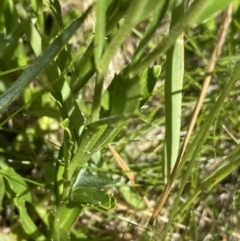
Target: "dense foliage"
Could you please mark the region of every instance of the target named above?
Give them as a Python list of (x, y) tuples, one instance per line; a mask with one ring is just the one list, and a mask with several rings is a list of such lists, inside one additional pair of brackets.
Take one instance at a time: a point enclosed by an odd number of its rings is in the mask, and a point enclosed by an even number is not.
[(240, 72), (239, 55), (240, 5), (238, 1), (222, 0), (196, 0), (192, 1), (168, 0), (142, 0), (137, 2), (133, 0), (64, 1), (56, 0), (1, 0), (0, 7), (0, 185), (1, 230), (0, 240), (12, 241), (17, 240), (52, 241), (79, 240), (240, 240), (239, 185), (240, 146), (238, 141), (240, 128), (239, 81)]

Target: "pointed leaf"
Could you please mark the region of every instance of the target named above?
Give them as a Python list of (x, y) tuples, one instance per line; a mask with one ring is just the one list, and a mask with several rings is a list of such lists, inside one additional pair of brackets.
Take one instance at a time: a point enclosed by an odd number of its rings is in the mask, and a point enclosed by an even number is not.
[(38, 229), (34, 222), (29, 215), (26, 209), (25, 202), (25, 201), (22, 197), (18, 197), (14, 199), (14, 201), (19, 211), (20, 216), (20, 220), (23, 228), (26, 233), (34, 240), (39, 241), (45, 241), (46, 239)]
[(135, 1), (131, 1), (128, 8), (126, 12), (126, 15), (123, 23), (118, 31), (106, 49), (100, 63), (99, 64), (98, 69), (101, 74), (105, 74), (106, 71), (111, 60), (114, 56), (120, 46), (125, 40), (132, 30), (132, 28), (136, 26), (138, 23), (147, 18), (152, 10), (158, 6), (159, 2), (159, 0), (142, 0), (137, 3)]
[(5, 186), (4, 181), (2, 176), (0, 176), (0, 188), (1, 186), (0, 191), (0, 212), (2, 209), (2, 202), (4, 197), (5, 191)]
[(195, 18), (194, 24), (201, 23), (210, 18), (216, 13), (224, 9), (232, 2), (234, 1), (230, 0), (210, 0), (212, 1), (206, 0), (196, 0), (198, 1), (194, 1), (191, 7), (195, 8), (193, 7), (196, 5), (201, 4), (201, 9), (199, 6), (198, 10), (199, 10), (196, 15), (196, 20)]
[(61, 215), (59, 219), (59, 228), (64, 230), (67, 232), (69, 232), (76, 221), (76, 220), (79, 216), (83, 210), (83, 206), (81, 204), (74, 202), (74, 203), (70, 201), (70, 202), (66, 203), (68, 204), (64, 207), (64, 210), (62, 210)]
[(0, 233), (0, 240), (3, 241), (17, 241), (17, 240), (10, 236), (10, 235), (2, 233)]
[(115, 183), (119, 182), (119, 178), (118, 180), (111, 179), (109, 178), (97, 177), (84, 172), (84, 169), (82, 169), (79, 174), (74, 185), (74, 188), (77, 188), (78, 186), (85, 187), (93, 187), (97, 188), (107, 186), (117, 184)]
[(55, 229), (53, 232), (51, 239), (51, 241), (70, 241), (70, 239), (66, 231), (62, 229)]
[(0, 112), (4, 111), (20, 94), (24, 89), (27, 86), (32, 82), (37, 75), (39, 75), (54, 58), (60, 51), (61, 49), (68, 41), (78, 28), (79, 26), (82, 22), (82, 18), (80, 17), (71, 23), (69, 27), (55, 40), (54, 40), (52, 44), (47, 47), (40, 56), (36, 59), (32, 65), (28, 67), (14, 83), (6, 92), (0, 96)]
[(109, 3), (109, 1), (105, 1), (107, 0), (103, 1), (97, 1), (96, 4), (96, 25), (95, 29), (94, 46), (94, 56), (95, 64), (97, 67), (98, 69), (98, 65), (100, 61), (104, 49), (106, 33), (105, 32), (106, 18), (106, 14), (107, 6)]
[(32, 199), (31, 194), (27, 185), (24, 179), (17, 173), (11, 168), (8, 167), (1, 169), (0, 172), (7, 181), (10, 187), (16, 194), (16, 196), (17, 196), (27, 201), (31, 202)]
[(42, 52), (42, 40), (37, 30), (34, 26), (32, 22), (28, 17), (27, 13), (23, 7), (19, 2), (15, 7), (19, 18), (20, 18), (21, 22), (25, 32), (28, 36), (30, 36), (29, 40), (31, 44), (33, 47), (34, 51), (38, 57)]
[(75, 188), (72, 194), (72, 201), (77, 202), (82, 205), (96, 207), (100, 207), (105, 209), (109, 209), (113, 208), (113, 205), (115, 207), (113, 198), (112, 194), (108, 194), (107, 192), (103, 190), (99, 190), (95, 188), (88, 188), (77, 186), (79, 187)]
[(155, 85), (157, 79), (160, 73), (160, 66), (154, 66), (153, 68), (149, 68), (144, 71), (141, 76), (136, 75), (132, 78), (127, 78), (126, 76), (116, 75), (108, 89), (109, 93), (109, 105), (111, 109), (111, 115), (118, 115), (123, 116), (131, 114), (135, 114), (138, 113), (139, 109), (150, 97), (153, 89)]

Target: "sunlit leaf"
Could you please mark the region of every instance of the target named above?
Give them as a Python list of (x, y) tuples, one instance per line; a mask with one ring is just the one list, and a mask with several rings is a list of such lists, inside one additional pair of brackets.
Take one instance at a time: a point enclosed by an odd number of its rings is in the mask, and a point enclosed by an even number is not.
[[(146, 69), (141, 76), (136, 75), (132, 78), (129, 78), (123, 75), (116, 75), (113, 80), (106, 93), (103, 97), (103, 104), (104, 108), (109, 107), (110, 109), (110, 115), (118, 115), (123, 116), (131, 114), (137, 114), (141, 106), (150, 98), (151, 94), (161, 70), (160, 66), (154, 66), (154, 67)], [(109, 100), (109, 104), (105, 103)]]
[(15, 203), (19, 211), (20, 216), (20, 220), (23, 228), (25, 232), (35, 240), (38, 241), (45, 241), (46, 239), (41, 233), (35, 223), (29, 215), (26, 209), (25, 200), (21, 197), (16, 197), (14, 200)]
[(78, 186), (78, 187), (73, 190), (72, 195), (72, 201), (79, 203), (80, 205), (96, 207), (100, 207), (106, 209), (112, 209), (114, 205), (114, 202), (112, 194), (108, 194), (107, 191), (101, 190), (94, 188), (87, 188)]
[(2, 176), (0, 174), (0, 188), (1, 186), (0, 191), (0, 210), (2, 210), (2, 203), (5, 193), (5, 186), (4, 181)]
[(3, 241), (18, 241), (16, 239), (12, 237), (8, 234), (0, 233), (0, 240)]
[(201, 9), (200, 7), (198, 8), (199, 10), (196, 15), (196, 18), (194, 22), (195, 24), (200, 23), (210, 18), (216, 13), (219, 11), (220, 11), (227, 7), (233, 0), (210, 0), (212, 1), (204, 0), (205, 1), (199, 0), (195, 0), (192, 5), (192, 7), (200, 3), (201, 5)]
[(78, 28), (81, 23), (82, 23), (83, 19), (81, 17), (72, 22), (69, 27), (58, 37), (57, 37), (55, 41), (47, 47), (39, 57), (37, 57), (33, 64), (28, 67), (22, 74), (6, 92), (0, 96), (0, 112), (4, 111), (20, 94), (26, 87), (28, 85), (33, 81), (35, 77), (43, 71), (46, 67), (54, 58), (60, 51), (62, 48), (68, 41), (74, 33)]
[(9, 185), (12, 190), (16, 195), (17, 196), (27, 201), (31, 202), (32, 199), (31, 194), (27, 185), (24, 179), (17, 173), (11, 168), (7, 167), (0, 170), (0, 175), (2, 175), (7, 181)]
[(67, 233), (62, 229), (54, 229), (52, 237), (51, 236), (51, 241), (70, 241), (70, 239)]
[(78, 175), (78, 176), (74, 185), (74, 188), (77, 188), (78, 186), (85, 187), (94, 187), (96, 188), (103, 187), (116, 184), (118, 181), (119, 183), (119, 179), (115, 180), (116, 179), (112, 179), (105, 177), (99, 177), (91, 175), (85, 172), (83, 168)]

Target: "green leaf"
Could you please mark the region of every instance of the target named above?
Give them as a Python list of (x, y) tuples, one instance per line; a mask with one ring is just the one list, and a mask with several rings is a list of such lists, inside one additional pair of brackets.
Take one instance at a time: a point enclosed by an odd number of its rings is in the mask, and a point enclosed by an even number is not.
[(59, 228), (64, 230), (67, 232), (69, 232), (74, 224), (81, 213), (83, 209), (83, 206), (76, 203), (68, 202), (67, 204), (61, 212), (61, 214), (59, 218), (60, 220)]
[(105, 41), (106, 33), (105, 35), (106, 16), (107, 5), (109, 4), (109, 1), (103, 0), (105, 1), (101, 1), (101, 0), (96, 2), (96, 23), (94, 41), (94, 56), (95, 64), (98, 70), (98, 65), (99, 63), (104, 49)]
[(119, 179), (116, 180), (104, 177), (96, 177), (87, 173), (86, 173), (84, 169), (82, 169), (79, 173), (77, 178), (73, 186), (75, 190), (78, 186), (85, 187), (93, 187), (98, 188), (107, 186), (117, 184), (115, 183), (119, 182)]
[(30, 42), (33, 47), (35, 53), (38, 57), (42, 52), (42, 39), (39, 34), (37, 30), (34, 26), (32, 22), (28, 17), (27, 13), (23, 7), (20, 3), (19, 3), (15, 5), (15, 6), (18, 16), (20, 19), (24, 30), (27, 35), (28, 37), (29, 35), (29, 40)]
[[(129, 75), (134, 75), (137, 73), (142, 72), (142, 70), (149, 66), (157, 59), (165, 53), (175, 42), (189, 27), (194, 25), (205, 19), (210, 16), (217, 11), (225, 8), (227, 4), (231, 2), (230, 0), (223, 0), (219, 1), (220, 5), (217, 4), (218, 0), (208, 1), (210, 0), (195, 0), (186, 13), (182, 15), (170, 31), (168, 35), (156, 46), (154, 50), (139, 62), (133, 64), (129, 70)], [(212, 6), (216, 3), (216, 8)]]
[[(165, 136), (164, 147), (163, 174), (166, 182), (169, 178), (172, 170), (177, 159), (179, 149), (180, 141), (181, 118), (182, 98), (182, 89), (184, 73), (184, 47), (183, 36), (176, 40), (175, 44), (171, 47), (167, 53), (165, 79), (165, 122), (166, 127)], [(174, 7), (172, 15), (171, 26), (173, 26), (178, 19), (177, 17), (182, 15), (184, 11), (183, 4), (181, 4)]]
[(69, 128), (69, 119), (66, 119), (62, 121), (61, 120), (60, 125), (64, 131), (64, 138), (59, 152), (59, 156), (58, 159), (62, 161), (63, 165), (59, 162), (57, 162), (56, 167), (55, 178), (55, 182), (54, 186), (56, 202), (58, 203), (59, 201), (59, 196), (62, 191), (63, 187), (63, 180), (68, 180), (68, 165), (72, 157), (73, 148), (74, 144), (70, 129)]
[(70, 239), (66, 231), (62, 229), (55, 229), (53, 232), (52, 236), (51, 237), (51, 241), (70, 241)]
[(64, 29), (62, 18), (62, 11), (61, 6), (58, 0), (53, 0), (55, 1), (50, 1), (50, 7), (57, 21), (58, 26), (62, 29)]
[(14, 199), (15, 204), (19, 211), (21, 223), (24, 230), (33, 240), (40, 241), (45, 241), (46, 239), (41, 233), (36, 225), (29, 215), (26, 209), (25, 202), (25, 201), (22, 197), (18, 197)]
[(32, 199), (31, 194), (27, 185), (24, 179), (11, 168), (7, 167), (2, 169), (1, 168), (0, 172), (7, 181), (9, 185), (12, 190), (16, 195), (14, 199), (15, 204), (19, 211), (22, 226), (25, 232), (31, 236), (34, 240), (39, 241), (44, 241), (45, 237), (39, 232), (37, 227), (31, 218), (28, 214), (25, 206), (25, 202), (27, 201), (31, 203)]
[[(139, 109), (150, 97), (153, 89), (155, 85), (157, 79), (160, 74), (160, 66), (154, 66), (153, 68), (149, 68), (144, 71), (141, 76), (136, 75), (132, 78), (129, 78), (123, 75), (116, 75), (108, 89), (108, 94), (103, 99), (106, 103), (106, 97), (109, 102), (108, 106), (110, 106), (110, 116), (118, 115), (123, 116), (128, 116), (129, 114), (133, 115), (139, 113)], [(106, 108), (106, 104), (105, 105)]]
[(20, 70), (25, 69), (30, 66), (28, 66), (27, 64), (27, 66), (23, 66), (17, 67), (13, 69), (10, 69), (6, 71), (2, 71), (0, 72), (0, 76), (6, 75), (13, 72)]
[(112, 141), (121, 130), (126, 124), (126, 121), (123, 121), (114, 127), (106, 124), (96, 128), (90, 128), (86, 127), (81, 136), (80, 143), (80, 144), (72, 160), (69, 164), (69, 179), (72, 180), (73, 175), (78, 173), (76, 172), (82, 167), (83, 167), (93, 154), (100, 150)]
[(53, 61), (54, 57), (59, 53), (62, 48), (68, 41), (78, 28), (79, 26), (82, 22), (83, 21), (81, 17), (71, 23), (69, 27), (47, 47), (39, 57), (37, 57), (33, 64), (27, 68), (9, 89), (0, 96), (0, 113), (6, 109), (21, 93), (24, 89), (28, 85), (33, 81), (35, 77), (41, 73), (51, 61)]
[(70, 235), (71, 239), (71, 241), (88, 241), (89, 239), (85, 233), (83, 233), (85, 232), (78, 229), (73, 229)]
[(13, 50), (17, 45), (19, 41), (19, 39), (23, 34), (23, 30), (21, 25), (19, 24), (16, 26), (15, 26), (11, 33), (9, 35), (7, 39), (11, 41), (6, 41), (5, 39), (0, 41), (0, 47), (1, 45), (0, 53), (0, 57), (1, 59), (7, 54)]
[(144, 203), (142, 198), (135, 192), (134, 193), (130, 186), (123, 186), (119, 188), (120, 192), (121, 192), (121, 194), (128, 204), (129, 204), (136, 209), (142, 209), (146, 208), (146, 207), (145, 203)]
[(212, 174), (202, 181), (199, 187), (191, 196), (183, 206), (177, 211), (181, 212), (185, 211), (191, 204), (202, 192), (209, 191), (219, 183), (225, 178), (233, 172), (233, 171), (238, 169), (240, 165), (240, 145), (239, 145), (235, 147), (235, 148), (223, 161), (221, 164)]
[(147, 26), (146, 30), (140, 40), (139, 44), (136, 49), (133, 56), (131, 63), (131, 65), (134, 63), (138, 62), (140, 59), (144, 57), (146, 48), (148, 47), (153, 35), (161, 23), (162, 20), (173, 0), (168, 0), (170, 1), (159, 1), (159, 5), (156, 7), (154, 16), (150, 18), (149, 23)]
[[(68, 180), (65, 181), (66, 184), (62, 196), (62, 202), (60, 202), (57, 213), (56, 214), (54, 226), (58, 227), (62, 227), (66, 230), (69, 231), (62, 226), (61, 222), (65, 222), (65, 218), (66, 202), (71, 194), (71, 188), (70, 184), (74, 181), (78, 172), (85, 164), (89, 160), (91, 156), (112, 141), (115, 136), (116, 136), (126, 123), (123, 121), (115, 127), (106, 125), (100, 126), (99, 128), (92, 130), (90, 128), (86, 127), (82, 134), (79, 146), (72, 160), (69, 164), (68, 171)], [(76, 190), (80, 190), (80, 187), (73, 191), (77, 192), (76, 201), (80, 201), (78, 203), (82, 205), (88, 205), (86, 204), (96, 205), (96, 207), (104, 207), (108, 209), (111, 209), (115, 207), (115, 199), (111, 195), (109, 196), (106, 192), (98, 190), (87, 188), (81, 187), (86, 190), (84, 190), (84, 194), (78, 193)], [(77, 209), (72, 211), (75, 218), (81, 210)], [(102, 201), (96, 198), (102, 196), (106, 199)], [(83, 201), (87, 199), (87, 203)], [(90, 194), (88, 189), (92, 192)], [(70, 226), (73, 224), (71, 222)], [(82, 198), (80, 197), (83, 194)]]
[(65, 164), (65, 168), (67, 168), (72, 156), (73, 146), (74, 146), (73, 139), (71, 133), (69, 129), (69, 119), (64, 119), (66, 120), (61, 121), (60, 125), (64, 131), (64, 138), (62, 146), (63, 150), (63, 160)]
[(158, 6), (159, 2), (158, 0), (142, 0), (137, 3), (133, 1), (130, 2), (130, 3), (125, 16), (124, 21), (120, 28), (110, 43), (107, 47), (101, 60), (98, 67), (99, 72), (103, 74), (107, 71), (108, 66), (111, 60), (114, 56), (120, 46), (125, 40), (127, 36), (131, 33), (133, 27), (135, 26), (144, 19), (146, 19), (149, 15), (152, 10)]
[[(56, 62), (54, 61), (51, 62), (51, 67), (45, 69), (48, 79), (51, 80), (52, 86), (54, 93), (53, 92), (54, 97), (57, 101), (61, 107), (61, 110), (63, 119), (69, 116), (70, 121), (71, 129), (73, 133), (76, 140), (80, 133), (80, 128), (84, 121), (84, 119), (81, 113), (66, 79), (64, 78), (63, 73), (60, 73), (59, 68), (61, 69), (62, 65), (66, 70), (66, 59), (71, 55), (66, 51), (61, 51)], [(32, 40), (32, 32), (34, 32), (34, 38), (39, 39), (38, 42), (44, 42), (42, 43), (45, 47), (47, 45), (42, 38), (35, 27), (32, 23), (30, 18), (26, 18), (28, 17), (26, 10), (18, 3), (18, 10), (22, 24), (26, 34), (34, 53), (38, 56), (40, 49), (37, 49)], [(61, 9), (58, 1), (55, 0), (53, 4), (51, 1), (50, 5), (52, 9), (56, 16), (58, 23), (63, 31), (63, 25), (61, 15)], [(79, 19), (79, 25), (82, 24), (85, 19), (92, 8), (90, 6)], [(24, 17), (23, 19), (22, 14)], [(31, 29), (31, 31), (28, 30)]]
[(0, 176), (0, 188), (1, 186), (0, 191), (0, 212), (2, 209), (2, 203), (5, 193), (5, 184), (2, 176)]
[[(179, 186), (176, 198), (172, 208), (173, 212), (170, 213), (169, 220), (173, 220), (176, 214), (176, 210), (178, 206), (184, 189), (188, 180), (189, 176), (192, 172), (193, 167), (195, 164), (196, 157), (199, 155), (201, 148), (208, 135), (207, 133), (212, 125), (212, 124), (216, 117), (218, 115), (224, 101), (229, 94), (235, 82), (239, 79), (240, 73), (240, 64), (238, 61), (234, 67), (231, 77), (226, 83), (221, 92), (211, 111), (211, 115), (208, 115), (196, 136), (183, 157), (182, 161), (178, 167), (177, 174), (178, 174), (185, 164), (186, 168), (184, 170), (184, 174), (182, 177), (180, 186)], [(216, 180), (217, 182), (222, 179), (227, 172), (231, 171), (233, 166), (237, 167), (239, 160), (234, 158), (233, 165), (229, 165), (226, 169), (226, 173), (223, 172), (225, 167), (219, 169), (217, 174), (212, 175), (219, 175), (220, 178)], [(187, 203), (184, 206), (185, 208), (198, 196), (205, 184), (207, 184), (209, 180), (214, 182), (214, 186), (216, 183), (212, 176), (210, 179), (206, 179), (201, 188), (197, 190)], [(237, 151), (238, 152), (239, 146), (234, 152), (234, 157)], [(167, 235), (168, 227), (165, 230), (165, 235)], [(186, 162), (190, 157), (190, 161), (186, 164)], [(175, 179), (177, 175), (174, 176)], [(171, 223), (169, 221), (169, 226)]]
[[(226, 8), (233, 0), (210, 0), (212, 1), (206, 0), (195, 0), (192, 4), (191, 8), (195, 8), (195, 5), (200, 5), (197, 7), (198, 11), (196, 15), (196, 18), (192, 24), (196, 24), (201, 23), (210, 18), (216, 13)], [(201, 4), (201, 7), (198, 7), (200, 6)]]
[(0, 174), (6, 179), (10, 187), (16, 195), (16, 196), (21, 198), (27, 201), (31, 202), (32, 199), (31, 194), (27, 185), (24, 179), (11, 168), (7, 167), (4, 168), (0, 170)]
[(1, 233), (0, 234), (0, 240), (3, 241), (18, 241), (16, 239), (7, 234)]
[(208, 177), (201, 182), (201, 188), (207, 190), (205, 189), (210, 190), (215, 186), (221, 181), (229, 175), (240, 166), (240, 143), (224, 160), (222, 164)]
[(112, 194), (108, 194), (107, 191), (97, 189), (92, 187), (88, 187), (88, 188), (77, 186), (73, 191), (71, 200), (80, 204), (81, 205), (95, 207), (107, 209), (113, 209), (115, 206), (115, 199)]
[(149, 0), (145, 1), (145, 6), (144, 4), (141, 10), (138, 14), (139, 14), (139, 18), (136, 22), (138, 23), (143, 21), (149, 18), (149, 14), (150, 16), (151, 12), (153, 12), (157, 10), (159, 10), (159, 8), (167, 1), (161, 0)]

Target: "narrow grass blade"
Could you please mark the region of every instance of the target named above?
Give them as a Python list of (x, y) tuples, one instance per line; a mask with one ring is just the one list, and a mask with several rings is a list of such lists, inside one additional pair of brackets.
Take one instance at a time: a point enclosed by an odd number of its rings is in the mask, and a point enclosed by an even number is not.
[(136, 50), (132, 59), (131, 64), (132, 65), (137, 62), (142, 58), (144, 57), (144, 51), (148, 45), (150, 40), (155, 32), (156, 30), (159, 26), (168, 8), (171, 3), (171, 1), (159, 1), (159, 5), (157, 6), (156, 7), (156, 11), (154, 15), (154, 16), (151, 17), (150, 22), (147, 26), (147, 28)]
[(99, 65), (99, 72), (103, 74), (107, 71), (108, 66), (111, 60), (117, 51), (117, 50), (124, 41), (126, 38), (130, 33), (132, 28), (149, 16), (150, 12), (154, 10), (154, 9), (159, 3), (159, 1), (153, 0), (142, 0), (137, 2), (139, 3), (137, 4), (133, 1), (131, 2), (127, 11), (126, 16), (124, 22), (110, 43), (107, 47)]
[(118, 124), (118, 126), (117, 127), (113, 127), (109, 125), (104, 125), (98, 128), (97, 132), (93, 130), (89, 129), (85, 130), (81, 138), (81, 142), (70, 164), (69, 165), (69, 179), (71, 180), (73, 176), (74, 173), (84, 166), (84, 165), (95, 152), (101, 149), (112, 141), (113, 139), (125, 125), (126, 125), (127, 121), (123, 121), (122, 123)]
[[(96, 68), (98, 72), (102, 72), (99, 66), (102, 55), (104, 50), (105, 44), (106, 28), (105, 30), (106, 20), (106, 14), (107, 8), (110, 2), (109, 1), (99, 0), (96, 4), (96, 23), (94, 41), (94, 59)], [(93, 122), (93, 121), (97, 121), (99, 118), (101, 99), (103, 85), (104, 81), (104, 77), (102, 74), (98, 73), (96, 75), (94, 94), (90, 121)]]
[(30, 203), (32, 202), (32, 197), (27, 184), (23, 178), (11, 168), (6, 167), (8, 168), (2, 168), (0, 171), (0, 175), (1, 175), (5, 178), (8, 183), (9, 186), (15, 194), (14, 201), (19, 211), (19, 214), (21, 221), (22, 226), (25, 232), (31, 236), (34, 240), (40, 241), (44, 241), (46, 239), (45, 238), (38, 229), (37, 227), (27, 212), (25, 203), (26, 201)]
[(230, 4), (223, 18), (222, 23), (215, 46), (208, 64), (208, 67), (206, 71), (206, 74), (199, 97), (194, 110), (189, 127), (180, 151), (178, 159), (178, 162), (180, 162), (180, 165), (178, 169), (180, 170), (184, 163), (181, 163), (181, 160), (184, 153), (196, 122), (198, 116), (200, 111), (209, 86), (212, 79), (213, 74), (217, 61), (221, 55), (222, 49), (231, 20), (232, 12), (232, 5)]
[(109, 1), (104, 0), (100, 0), (96, 2), (96, 24), (95, 28), (94, 45), (94, 58), (96, 67), (98, 70), (98, 67), (101, 57), (102, 56), (105, 44), (106, 30), (105, 28), (106, 24), (106, 11), (109, 4)]
[[(182, 167), (191, 157), (191, 161), (188, 164), (184, 175), (181, 181), (181, 185), (179, 189), (178, 194), (173, 207), (173, 210), (176, 210), (178, 201), (180, 200), (181, 194), (186, 182), (187, 182), (189, 176), (195, 160), (207, 136), (207, 133), (213, 122), (220, 110), (223, 102), (231, 90), (232, 87), (237, 78), (239, 78), (240, 74), (240, 63), (236, 63), (233, 72), (232, 76), (223, 89), (220, 95), (211, 112), (211, 115), (209, 115), (198, 134), (196, 136), (194, 140), (189, 147), (182, 160), (179, 168), (179, 165), (175, 165), (171, 177), (164, 190), (162, 194), (155, 210), (150, 220), (151, 225), (154, 219), (160, 210), (163, 206), (170, 190), (171, 186), (177, 175), (182, 168)], [(174, 215), (175, 211), (171, 213), (170, 221), (172, 220)], [(164, 229), (167, 230), (169, 226)]]
[(199, 9), (198, 13), (193, 23), (194, 24), (202, 23), (203, 22), (210, 18), (217, 12), (222, 10), (228, 6), (234, 0), (214, 0), (210, 1), (206, 0), (202, 1), (198, 0), (200, 1), (194, 1), (192, 5), (198, 5), (198, 2), (202, 2), (202, 7), (200, 8)]
[(6, 75), (10, 73), (24, 69), (25, 69), (31, 65), (27, 65), (25, 66), (16, 67), (16, 68), (1, 72), (0, 71), (0, 76)]
[(20, 198), (18, 197), (14, 199), (16, 205), (19, 211), (22, 226), (24, 230), (33, 240), (40, 241), (45, 241), (46, 239), (43, 234), (42, 235), (37, 226), (29, 215), (26, 208), (25, 201), (23, 198)]
[(96, 130), (91, 130), (90, 128), (86, 128), (82, 134), (79, 146), (75, 153), (73, 158), (69, 164), (68, 169), (68, 180), (64, 180), (64, 187), (62, 196), (60, 204), (58, 207), (54, 221), (54, 228), (57, 229), (61, 226), (60, 219), (65, 209), (66, 205), (65, 201), (69, 199), (70, 194), (73, 182), (78, 172), (85, 164), (90, 158), (93, 154), (100, 150), (105, 146), (110, 143), (113, 139), (120, 131), (126, 124), (126, 121), (122, 121), (124, 122), (119, 123), (117, 127), (106, 125), (102, 126)]
[(0, 113), (6, 109), (21, 93), (34, 79), (34, 78), (38, 76), (54, 58), (68, 41), (77, 29), (82, 22), (82, 18), (80, 17), (70, 24), (70, 26), (51, 44), (45, 49), (41, 55), (37, 58), (36, 59), (32, 65), (28, 67), (14, 83), (5, 93), (0, 96)]
[[(174, 166), (177, 159), (179, 149), (180, 141), (181, 114), (182, 96), (182, 88), (184, 72), (184, 53), (183, 36), (178, 38), (176, 42), (167, 53), (165, 81), (165, 118), (166, 126), (164, 148), (164, 156), (163, 165), (166, 168), (163, 168), (164, 176), (166, 182), (169, 178)], [(172, 20), (171, 25), (174, 25), (178, 20), (177, 16), (181, 16), (184, 11), (183, 3), (174, 8), (172, 15)]]
[[(82, 89), (83, 86), (88, 82), (95, 72), (94, 57), (93, 59), (94, 46), (93, 41), (89, 44), (88, 48), (84, 54), (81, 59), (80, 59), (74, 63), (74, 66), (76, 73), (79, 77), (73, 84), (72, 87), (73, 92), (75, 93)], [(117, 25), (120, 20), (120, 19), (124, 17), (126, 13), (127, 6), (123, 5), (122, 7), (123, 2), (119, 2), (117, 6), (119, 6), (117, 8), (113, 2), (111, 3), (114, 5), (110, 5), (107, 11), (107, 15), (111, 14), (109, 15), (112, 17), (107, 18), (106, 34), (109, 34), (113, 28)], [(111, 12), (111, 9), (114, 9), (114, 13)], [(128, 6), (129, 4), (130, 3), (126, 2)]]
[[(80, 132), (80, 128), (84, 121), (83, 117), (80, 111), (73, 95), (69, 86), (67, 82), (63, 77), (63, 73), (59, 73), (59, 69), (55, 61), (52, 61), (51, 68), (46, 68), (45, 71), (49, 80), (51, 80), (52, 84), (52, 88), (54, 89), (54, 96), (62, 108), (61, 109), (63, 118), (69, 117), (71, 121), (72, 128), (75, 135), (74, 135), (77, 140)], [(19, 3), (17, 6), (17, 11), (21, 20), (21, 22), (31, 45), (35, 54), (38, 56), (41, 49), (36, 47), (34, 41), (32, 41), (32, 31), (34, 34), (34, 38), (39, 40), (37, 41), (45, 46), (47, 45), (42, 39), (38, 31), (32, 23), (25, 10)], [(80, 24), (83, 22), (91, 9), (91, 7), (80, 17), (82, 21)], [(61, 27), (63, 27), (62, 25), (61, 16), (58, 16), (58, 21)], [(61, 13), (54, 13), (59, 15)], [(57, 8), (57, 3), (55, 3)]]
[(92, 107), (91, 113), (91, 117), (89, 119), (90, 122), (94, 122), (99, 120), (100, 114), (101, 104), (102, 88), (103, 90), (104, 76), (102, 74), (98, 74), (97, 72), (96, 77), (95, 84), (94, 95)]
[[(134, 172), (131, 170), (127, 164), (113, 147), (109, 144), (108, 143), (108, 148), (109, 148), (114, 158), (117, 162), (118, 164), (124, 172), (125, 174), (128, 178), (132, 184), (136, 185), (138, 184), (135, 175), (134, 177)], [(153, 209), (150, 202), (147, 197), (144, 193), (142, 189), (140, 189), (142, 188), (137, 186), (136, 189), (138, 193), (143, 200), (146, 205), (151, 212)]]
[(5, 195), (5, 184), (2, 176), (0, 176), (0, 184), (1, 188), (0, 193), (0, 210), (4, 209), (3, 208), (3, 204), (2, 206), (3, 203), (3, 199)]
[(200, 187), (194, 192), (188, 200), (178, 211), (178, 213), (181, 213), (185, 211), (195, 200), (202, 192), (209, 191), (225, 178), (229, 175), (240, 166), (240, 145), (238, 145), (223, 161), (223, 162), (210, 176), (205, 179), (200, 183)]
[(71, 241), (69, 237), (67, 232), (65, 230), (58, 228), (59, 229), (54, 229), (50, 240), (53, 241)]
[[(173, 27), (167, 36), (158, 44), (156, 48), (139, 63), (134, 64), (129, 71), (129, 75), (134, 75), (138, 72), (140, 72), (144, 69), (150, 65), (163, 54), (175, 43), (176, 39), (180, 37), (187, 29), (188, 27), (192, 26), (197, 23), (201, 20), (202, 21), (213, 14), (223, 9), (227, 6), (226, 2), (227, 0), (221, 0), (225, 3), (219, 4), (218, 5), (219, 0), (213, 0), (210, 5), (208, 0), (195, 0), (187, 12), (183, 15), (181, 17)], [(216, 3), (217, 8), (211, 8)], [(228, 4), (232, 1), (228, 0), (228, 2)], [(209, 12), (209, 7), (211, 10)]]
[[(211, 115), (208, 116), (199, 132), (196, 136), (193, 142), (189, 147), (188, 151), (184, 154), (183, 160), (184, 164), (191, 156), (191, 160), (188, 163), (185, 173), (182, 178), (180, 187), (179, 188), (178, 193), (172, 208), (169, 219), (170, 221), (166, 226), (164, 230), (164, 235), (166, 236), (169, 228), (177, 209), (181, 195), (186, 184), (194, 164), (194, 162), (196, 158), (200, 152), (202, 146), (208, 135), (207, 134), (208, 131), (219, 112), (221, 108), (225, 98), (229, 95), (229, 93), (231, 90), (233, 85), (240, 75), (240, 63), (237, 63), (234, 68), (232, 76), (230, 79), (223, 88), (221, 93), (217, 101), (211, 111)], [(235, 163), (234, 162), (233, 166), (230, 166), (228, 170), (232, 170), (230, 169), (237, 164)], [(195, 194), (196, 196), (199, 195), (199, 189)], [(222, 170), (216, 175), (222, 175)], [(235, 161), (239, 162), (239, 159)]]
[(61, 214), (60, 219), (60, 224), (59, 228), (65, 231), (65, 232), (69, 232), (69, 231), (72, 227), (76, 221), (76, 220), (80, 214), (83, 210), (84, 207), (80, 205), (75, 205), (74, 208), (71, 204), (67, 204)]
[(17, 46), (19, 39), (23, 34), (23, 30), (20, 24), (18, 24), (12, 31), (8, 36), (7, 39), (10, 40), (6, 43), (4, 40), (0, 40), (0, 47), (1, 45), (0, 54), (0, 58), (2, 58), (8, 53), (11, 51)]
[(50, 1), (50, 7), (53, 13), (56, 18), (58, 26), (61, 28), (62, 31), (64, 28), (62, 17), (62, 11), (61, 6), (58, 0), (53, 0), (55, 1)]
[(15, 7), (19, 18), (20, 18), (23, 28), (33, 49), (35, 54), (38, 56), (42, 53), (42, 39), (37, 30), (34, 26), (31, 20), (28, 16), (27, 13), (21, 4), (17, 4)]

